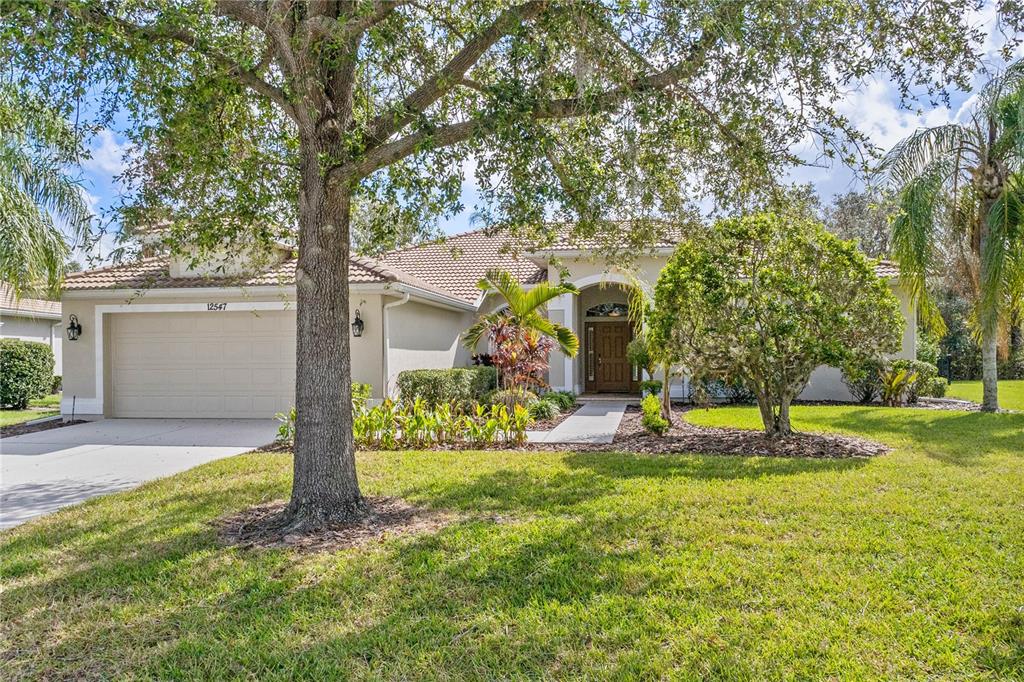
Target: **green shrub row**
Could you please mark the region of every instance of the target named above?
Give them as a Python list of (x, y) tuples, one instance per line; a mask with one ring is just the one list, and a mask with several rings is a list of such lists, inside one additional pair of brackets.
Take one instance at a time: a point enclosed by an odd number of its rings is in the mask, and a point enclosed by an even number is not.
[(467, 408), (474, 403), (484, 401), (486, 395), (497, 387), (497, 374), (494, 367), (481, 366), (467, 368), (406, 370), (399, 374), (397, 383), (401, 401), (409, 404), (420, 399), (431, 405), (438, 405), (455, 402)]
[(49, 394), (54, 384), (54, 357), (51, 349), (47, 344), (8, 338), (0, 340), (0, 406), (7, 408), (24, 409), (28, 406), (29, 401)]
[(877, 399), (888, 404), (899, 404), (905, 401), (912, 404), (916, 403), (921, 396), (940, 397), (945, 395), (946, 380), (938, 376), (938, 369), (934, 364), (922, 361), (901, 359), (889, 361), (877, 359), (867, 359), (850, 365), (843, 369), (843, 382), (859, 403), (870, 403)]

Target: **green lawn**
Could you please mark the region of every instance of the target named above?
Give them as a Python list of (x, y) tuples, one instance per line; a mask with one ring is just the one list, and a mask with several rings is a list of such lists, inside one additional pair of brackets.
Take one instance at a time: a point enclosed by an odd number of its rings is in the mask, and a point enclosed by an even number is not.
[(59, 413), (59, 409), (61, 396), (59, 393), (30, 401), (30, 409), (22, 410), (0, 410), (0, 426), (7, 426), (21, 423), (32, 420), (54, 415)]
[[(289, 552), (227, 549), (219, 545), (210, 521), (234, 510), (286, 495), (290, 479), (290, 456), (253, 454), (222, 460), (130, 492), (102, 498), (0, 535), (0, 572), (3, 576), (0, 676), (4, 679), (226, 679), (678, 678), (683, 679), (1021, 679), (1024, 666), (1024, 416), (855, 407), (797, 407), (796, 426), (870, 435), (895, 445), (898, 451), (872, 460), (802, 460), (713, 456), (491, 452), (364, 453), (358, 459), (364, 490), (464, 513), (464, 519), (434, 535), (399, 538), (336, 554), (298, 555)], [(696, 422), (757, 424), (752, 408), (726, 408), (693, 414)]]
[[(1001, 408), (1024, 411), (1024, 380), (1000, 380), (998, 384), (998, 395)], [(980, 403), (982, 399), (982, 381), (958, 381), (950, 384), (947, 390), (947, 397), (965, 399)]]

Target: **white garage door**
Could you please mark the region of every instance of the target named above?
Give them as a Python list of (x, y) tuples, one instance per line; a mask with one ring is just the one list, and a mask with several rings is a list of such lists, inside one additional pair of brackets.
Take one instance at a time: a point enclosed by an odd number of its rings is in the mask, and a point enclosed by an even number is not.
[(117, 417), (269, 418), (293, 405), (295, 354), (295, 311), (259, 311), (255, 312), (151, 313), (116, 314), (111, 316), (111, 360), (113, 413)]

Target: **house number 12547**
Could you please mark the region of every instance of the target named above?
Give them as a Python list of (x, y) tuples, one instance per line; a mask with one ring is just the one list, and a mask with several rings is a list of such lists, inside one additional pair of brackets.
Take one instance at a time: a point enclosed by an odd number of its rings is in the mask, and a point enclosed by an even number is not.
[(223, 302), (217, 303), (211, 303), (213, 302), (207, 304), (207, 311), (223, 311), (227, 309), (227, 303)]

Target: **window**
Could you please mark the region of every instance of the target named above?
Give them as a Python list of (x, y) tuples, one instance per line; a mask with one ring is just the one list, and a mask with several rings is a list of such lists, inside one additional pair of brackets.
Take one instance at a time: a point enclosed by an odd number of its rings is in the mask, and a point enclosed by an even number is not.
[(624, 303), (602, 303), (587, 309), (586, 313), (586, 317), (626, 317), (628, 313), (628, 306)]

